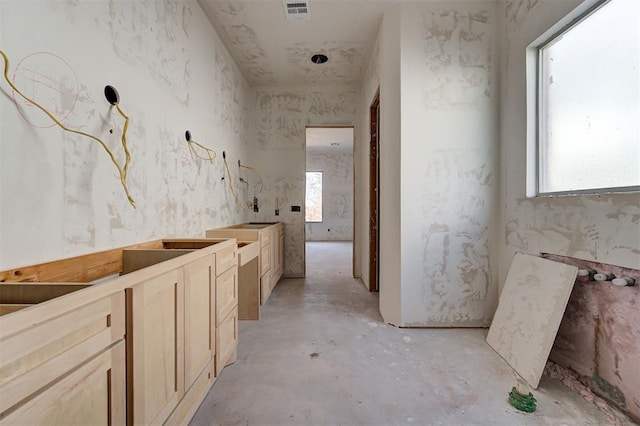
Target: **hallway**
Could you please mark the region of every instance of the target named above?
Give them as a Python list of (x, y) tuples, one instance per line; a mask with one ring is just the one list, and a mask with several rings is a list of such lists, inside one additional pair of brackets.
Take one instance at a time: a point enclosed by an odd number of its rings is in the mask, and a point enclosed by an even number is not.
[(544, 376), (535, 395), (538, 400), (538, 410), (531, 414), (522, 414), (507, 403), (507, 394), (515, 383), (511, 369), (484, 341), (487, 329), (398, 329), (384, 324), (378, 310), (378, 295), (369, 293), (360, 282), (351, 278), (351, 244), (339, 242), (307, 244), (307, 279), (282, 279), (261, 311), (261, 321), (240, 321), (237, 363), (226, 367), (192, 420), (191, 425), (392, 425), (403, 424), (426, 425), (502, 425), (543, 424), (594, 425), (611, 424), (611, 420), (594, 406), (566, 388), (557, 380)]

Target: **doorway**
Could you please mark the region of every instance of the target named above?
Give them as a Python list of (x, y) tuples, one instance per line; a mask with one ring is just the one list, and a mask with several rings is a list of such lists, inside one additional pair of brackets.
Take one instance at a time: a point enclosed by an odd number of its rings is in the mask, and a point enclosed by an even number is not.
[[(317, 244), (327, 243), (325, 247), (339, 247), (336, 242), (348, 243), (353, 247), (354, 189), (353, 183), (354, 175), (354, 165), (353, 161), (354, 147), (354, 126), (308, 126), (306, 130), (306, 179), (305, 202), (305, 246), (310, 243)], [(315, 259), (307, 259), (307, 254), (312, 254), (318, 251), (305, 252), (306, 264)]]
[(379, 291), (379, 232), (380, 214), (379, 210), (380, 202), (380, 194), (379, 187), (380, 177), (379, 173), (380, 159), (379, 151), (380, 109), (380, 96), (378, 91), (370, 107), (370, 135), (369, 158), (369, 175), (370, 179), (369, 192), (369, 291), (374, 292)]

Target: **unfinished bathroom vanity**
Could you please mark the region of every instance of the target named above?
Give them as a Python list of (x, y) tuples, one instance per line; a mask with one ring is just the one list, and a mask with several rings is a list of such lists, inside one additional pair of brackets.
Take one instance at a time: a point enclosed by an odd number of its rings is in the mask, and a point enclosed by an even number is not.
[[(284, 228), (284, 224), (280, 222), (249, 222), (206, 231), (206, 238), (235, 238), (239, 241), (255, 241), (259, 242), (260, 248), (259, 260), (260, 302), (261, 305), (265, 303), (279, 280), (282, 276), (284, 271), (284, 243), (285, 239)], [(239, 286), (243, 287), (242, 278)]]
[(223, 368), (236, 360), (238, 307), (238, 249), (235, 239), (164, 239), (68, 259), (0, 272), (0, 381), (0, 423), (5, 424), (175, 424), (188, 422)]

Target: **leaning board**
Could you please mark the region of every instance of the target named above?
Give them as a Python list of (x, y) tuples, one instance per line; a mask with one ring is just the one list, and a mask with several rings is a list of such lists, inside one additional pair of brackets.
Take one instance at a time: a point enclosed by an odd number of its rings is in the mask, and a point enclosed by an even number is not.
[(487, 343), (508, 362), (511, 367), (533, 388), (537, 388), (559, 327), (575, 281), (578, 268), (576, 267), (521, 253), (516, 253), (513, 259), (500, 297), (499, 304), (487, 336)]

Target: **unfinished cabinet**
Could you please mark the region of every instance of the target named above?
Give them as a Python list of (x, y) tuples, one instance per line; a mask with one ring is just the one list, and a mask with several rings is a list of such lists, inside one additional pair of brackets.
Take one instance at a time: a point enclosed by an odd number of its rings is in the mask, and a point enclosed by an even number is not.
[[(207, 238), (235, 238), (239, 241), (258, 241), (260, 246), (259, 266), (260, 276), (260, 303), (263, 304), (267, 301), (273, 289), (282, 275), (284, 270), (284, 225), (279, 222), (250, 222), (206, 231)], [(240, 286), (245, 285), (240, 282)]]
[[(25, 310), (0, 318), (0, 395), (0, 422), (4, 424), (40, 424), (45, 423), (68, 424), (124, 424), (126, 419), (125, 382), (125, 300), (123, 290), (95, 300), (83, 302), (82, 297), (74, 297), (65, 303), (50, 303), (43, 305), (41, 310)], [(21, 300), (35, 301), (44, 293), (54, 294), (74, 287), (70, 285), (64, 289), (53, 284), (47, 289), (45, 284), (40, 284), (31, 296), (23, 286)]]
[[(236, 240), (190, 239), (165, 239), (54, 262), (0, 272), (0, 279), (48, 280), (54, 278), (68, 282), (61, 283), (34, 282), (13, 282), (0, 285), (0, 337), (0, 423), (15, 424), (185, 424), (189, 421), (223, 367), (234, 361), (237, 353), (238, 287), (238, 258)], [(108, 265), (99, 264), (101, 257)]]

